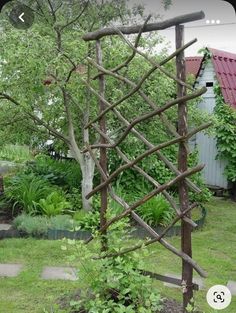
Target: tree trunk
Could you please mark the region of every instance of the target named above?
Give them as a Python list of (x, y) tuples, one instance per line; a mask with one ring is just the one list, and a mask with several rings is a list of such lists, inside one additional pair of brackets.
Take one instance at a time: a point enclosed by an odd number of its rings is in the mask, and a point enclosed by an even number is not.
[(91, 211), (92, 209), (92, 198), (88, 199), (88, 200), (85, 198), (88, 193), (92, 191), (93, 187), (93, 182), (95, 165), (93, 160), (89, 154), (89, 153), (82, 154), (74, 140), (71, 140), (70, 145), (70, 149), (72, 154), (75, 159), (79, 162), (82, 174), (81, 190), (82, 196), (82, 203), (83, 209), (87, 211)]
[(91, 211), (92, 209), (92, 196), (89, 200), (85, 198), (87, 194), (91, 192), (93, 188), (94, 168), (94, 163), (91, 157), (86, 153), (83, 159), (84, 159), (84, 162), (81, 162), (84, 164), (81, 164), (82, 176), (81, 188), (82, 192), (82, 201), (83, 209), (87, 211)]

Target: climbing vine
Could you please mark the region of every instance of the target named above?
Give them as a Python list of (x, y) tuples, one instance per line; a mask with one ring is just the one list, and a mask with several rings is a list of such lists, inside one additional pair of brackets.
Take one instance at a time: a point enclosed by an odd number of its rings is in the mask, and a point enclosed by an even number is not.
[(228, 163), (225, 170), (225, 174), (229, 182), (236, 182), (236, 110), (226, 104), (222, 95), (220, 86), (216, 85), (214, 89), (216, 100), (215, 113), (217, 118), (216, 131), (216, 135), (218, 151), (218, 158), (225, 159)]

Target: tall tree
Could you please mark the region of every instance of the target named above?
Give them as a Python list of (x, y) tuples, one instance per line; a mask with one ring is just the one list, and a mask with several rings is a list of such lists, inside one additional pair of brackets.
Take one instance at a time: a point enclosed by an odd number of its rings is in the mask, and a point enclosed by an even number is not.
[[(86, 62), (86, 57), (93, 55), (94, 47), (85, 43), (81, 38), (84, 33), (106, 25), (111, 22), (123, 23), (133, 14), (140, 13), (140, 8), (131, 11), (127, 8), (125, 0), (100, 1), (94, 0), (70, 0), (64, 1), (55, 0), (39, 1), (24, 1), (35, 10), (35, 24), (25, 32), (12, 28), (7, 19), (1, 21), (1, 48), (0, 71), (1, 79), (0, 92), (1, 106), (5, 112), (2, 117), (8, 116), (8, 121), (4, 121), (3, 125), (16, 122), (25, 135), (29, 129), (38, 134), (46, 133), (47, 137), (62, 141), (70, 150), (73, 156), (80, 164), (83, 178), (81, 183), (83, 207), (86, 211), (91, 209), (91, 200), (86, 200), (85, 195), (91, 191), (93, 185), (94, 163), (89, 154), (81, 153), (82, 147), (90, 140), (88, 130), (84, 128), (88, 121), (89, 117), (96, 106), (90, 95), (89, 91), (81, 84), (80, 77), (88, 80), (92, 73)], [(6, 10), (11, 10), (13, 4), (9, 4)], [(9, 119), (10, 111), (15, 113)]]
[[(82, 179), (81, 183), (83, 207), (86, 211), (91, 209), (91, 200), (86, 200), (85, 195), (91, 191), (93, 185), (94, 169), (94, 163), (89, 154), (80, 153), (82, 149), (91, 139), (88, 130), (83, 127), (88, 123), (89, 116), (93, 115), (96, 109), (96, 99), (92, 97), (86, 86), (81, 81), (81, 77), (87, 81), (94, 74), (86, 61), (87, 56), (94, 56), (95, 46), (85, 43), (82, 39), (83, 34), (105, 26), (112, 23), (127, 24), (137, 22), (143, 13), (143, 8), (138, 6), (128, 10), (127, 0), (69, 0), (65, 1), (57, 0), (25, 0), (24, 3), (30, 5), (35, 12), (35, 24), (25, 32), (12, 28), (7, 19), (2, 18), (0, 27), (2, 30), (0, 34), (1, 40), (0, 73), (1, 77), (0, 94), (0, 103), (2, 110), (0, 117), (1, 133), (4, 138), (7, 129), (16, 130), (8, 137), (15, 141), (37, 143), (53, 138), (55, 143), (59, 141), (70, 150), (73, 156), (81, 165)], [(115, 44), (108, 39), (102, 43), (106, 46), (104, 59), (109, 67), (113, 67), (126, 58), (130, 53), (127, 46), (120, 41)], [(112, 99), (124, 92), (124, 86), (116, 86), (108, 81), (108, 92)], [(137, 60), (134, 76), (140, 73), (140, 65)], [(9, 4), (5, 9), (10, 11), (13, 4)], [(169, 1), (165, 0), (163, 4), (170, 5)]]

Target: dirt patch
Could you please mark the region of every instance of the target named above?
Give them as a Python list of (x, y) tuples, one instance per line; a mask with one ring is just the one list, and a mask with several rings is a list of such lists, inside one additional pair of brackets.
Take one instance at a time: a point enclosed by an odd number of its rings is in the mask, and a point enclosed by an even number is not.
[(7, 210), (8, 209), (4, 208), (0, 210), (0, 223), (5, 224), (10, 224), (12, 221), (13, 220), (12, 211), (11, 209)]
[(181, 313), (183, 312), (182, 305), (176, 301), (172, 299), (165, 299), (163, 304), (163, 308), (160, 313)]
[(14, 218), (21, 213), (21, 209), (16, 206), (13, 211), (13, 209), (12, 206), (9, 204), (4, 202), (4, 196), (1, 196), (0, 199), (1, 203), (0, 212), (0, 223), (5, 224), (11, 224)]

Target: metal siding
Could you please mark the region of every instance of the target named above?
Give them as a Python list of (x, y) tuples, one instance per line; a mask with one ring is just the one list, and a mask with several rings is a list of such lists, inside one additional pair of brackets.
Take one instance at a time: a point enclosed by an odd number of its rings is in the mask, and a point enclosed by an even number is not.
[[(207, 185), (218, 186), (218, 187), (227, 188), (228, 184), (226, 177), (224, 175), (224, 170), (226, 165), (226, 161), (220, 160), (216, 160), (217, 153), (216, 140), (214, 137), (210, 137), (201, 132), (196, 135), (196, 143), (199, 151), (199, 155), (200, 163), (204, 163), (205, 167), (202, 172), (204, 178)], [(214, 66), (210, 60), (205, 66), (204, 71), (200, 72), (200, 76), (197, 83), (200, 86), (205, 86), (207, 82), (216, 82), (215, 75)], [(199, 105), (200, 109), (209, 113), (213, 112), (215, 105), (215, 99), (214, 94), (213, 87), (208, 87), (207, 92), (203, 95), (203, 99)]]

